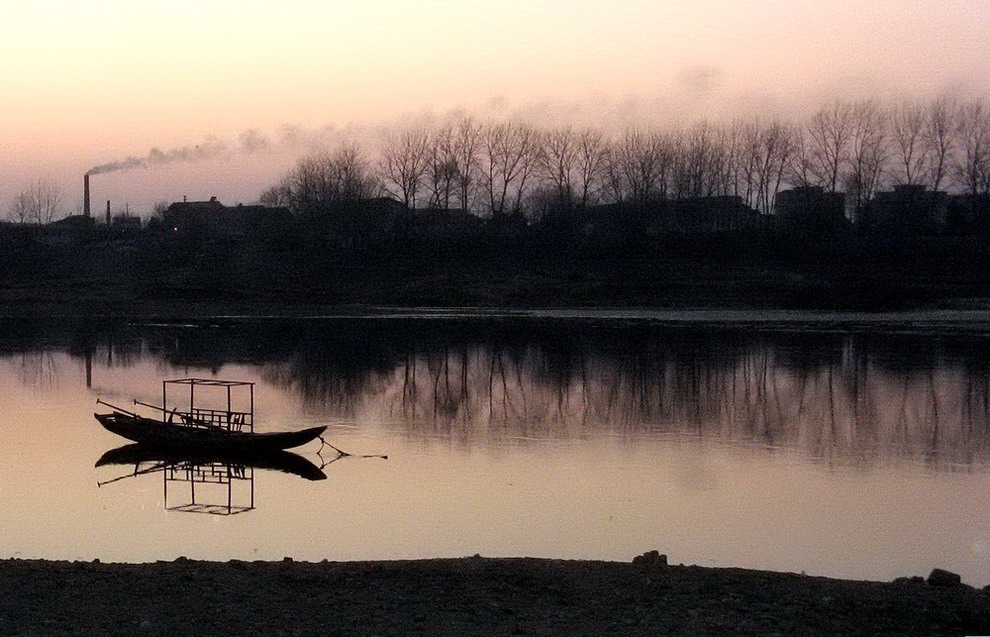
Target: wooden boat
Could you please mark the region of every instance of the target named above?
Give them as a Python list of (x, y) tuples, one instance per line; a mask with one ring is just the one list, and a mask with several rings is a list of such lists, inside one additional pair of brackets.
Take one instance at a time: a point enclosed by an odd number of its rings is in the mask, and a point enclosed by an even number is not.
[(195, 426), (187, 424), (176, 424), (115, 410), (109, 414), (93, 414), (105, 429), (132, 441), (161, 448), (238, 452), (256, 452), (282, 450), (300, 446), (316, 439), (325, 431), (326, 426), (313, 427), (297, 431), (255, 433), (251, 431), (239, 431), (219, 426)]
[[(98, 399), (97, 403), (112, 408), (112, 413), (93, 414), (105, 429), (136, 443), (162, 448), (232, 453), (253, 453), (288, 449), (300, 446), (316, 439), (326, 430), (325, 426), (313, 427), (297, 431), (254, 433), (254, 383), (210, 378), (185, 378), (162, 381), (162, 402), (160, 406), (134, 400), (136, 404), (154, 409), (162, 413), (162, 419), (148, 418)], [(196, 400), (197, 390), (207, 393), (207, 407)], [(181, 394), (182, 407), (176, 405), (175, 392)], [(173, 400), (169, 396), (170, 388)]]
[(105, 452), (96, 463), (96, 467), (111, 465), (136, 465), (150, 463), (156, 468), (185, 465), (190, 466), (220, 464), (243, 466), (292, 474), (311, 481), (325, 480), (327, 476), (320, 468), (302, 456), (282, 450), (239, 451), (165, 448), (147, 444), (135, 443), (116, 448)]

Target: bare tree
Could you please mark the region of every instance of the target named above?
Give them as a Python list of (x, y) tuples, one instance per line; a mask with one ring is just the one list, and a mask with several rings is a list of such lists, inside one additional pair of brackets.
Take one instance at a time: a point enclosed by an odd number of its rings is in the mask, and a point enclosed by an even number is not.
[(930, 103), (927, 109), (924, 134), (924, 139), (926, 147), (928, 182), (932, 189), (938, 191), (945, 182), (951, 169), (953, 157), (957, 142), (957, 122), (960, 110), (958, 105), (954, 100), (947, 98), (939, 98)]
[(960, 109), (958, 122), (960, 154), (956, 171), (960, 185), (968, 193), (973, 195), (990, 194), (990, 111), (983, 102), (970, 102)]
[(711, 163), (712, 176), (711, 194), (721, 196), (734, 194), (735, 190), (733, 179), (734, 175), (734, 159), (733, 138), (731, 126), (719, 125), (716, 130), (717, 138), (717, 144), (713, 150), (715, 154)]
[(30, 223), (47, 224), (53, 222), (58, 214), (62, 199), (61, 190), (50, 181), (40, 179), (31, 184), (14, 198), (11, 209), (10, 218), (20, 223)]
[(264, 190), (259, 196), (259, 203), (265, 206), (272, 207), (288, 207), (291, 203), (292, 192), (290, 179), (287, 176), (275, 184)]
[(558, 222), (562, 220), (561, 211), (561, 204), (557, 189), (547, 183), (540, 183), (535, 187), (531, 189), (527, 197), (527, 210), (531, 219), (537, 222), (544, 222), (549, 221)]
[(445, 210), (449, 209), (457, 188), (458, 170), (454, 132), (453, 126), (446, 125), (433, 130), (427, 141), (426, 156), (426, 164), (424, 180), (429, 196), (428, 207)]
[(764, 156), (763, 143), (763, 129), (761, 120), (755, 119), (749, 121), (741, 122), (739, 131), (742, 135), (738, 140), (739, 147), (737, 160), (740, 164), (740, 168), (736, 173), (743, 178), (739, 188), (740, 195), (747, 205), (754, 209), (758, 209), (763, 195), (762, 189), (764, 185), (761, 181), (761, 170)]
[(619, 200), (627, 200), (639, 205), (650, 203), (667, 198), (673, 163), (673, 139), (671, 135), (657, 131), (629, 130), (614, 144), (609, 156), (608, 179)]
[(327, 213), (340, 206), (373, 196), (378, 189), (366, 161), (356, 145), (348, 143), (343, 143), (332, 151), (323, 152), (300, 160), (295, 168), (287, 177), (290, 193), (291, 205), (297, 212), (308, 215), (319, 215)]
[(34, 218), (29, 193), (25, 191), (15, 196), (12, 202), (9, 216), (10, 220), (19, 223), (23, 224), (31, 222)]
[(806, 126), (807, 142), (807, 169), (815, 176), (816, 182), (830, 192), (836, 192), (844, 166), (849, 158), (849, 150), (853, 124), (852, 105), (840, 101), (836, 101), (816, 113)]
[(539, 154), (539, 164), (541, 177), (549, 187), (543, 189), (548, 191), (558, 208), (569, 210), (573, 207), (576, 176), (578, 168), (578, 160), (579, 146), (577, 138), (572, 129), (568, 127), (555, 129), (545, 132), (542, 141), (543, 152)]
[(893, 178), (896, 184), (925, 184), (929, 176), (927, 171), (930, 164), (929, 157), (930, 145), (925, 141), (928, 125), (928, 111), (925, 105), (917, 102), (903, 102), (891, 108), (889, 117), (891, 137), (894, 167)]
[(519, 176), (514, 192), (514, 196), (512, 204), (512, 213), (517, 214), (523, 213), (523, 203), (535, 181), (543, 151), (542, 142), (543, 138), (539, 131), (528, 125), (522, 124), (516, 126), (521, 152)]
[(594, 202), (602, 186), (601, 184), (606, 162), (607, 143), (604, 134), (599, 130), (589, 128), (580, 131), (577, 135), (577, 161), (576, 191), (577, 205), (583, 208)]
[(881, 184), (887, 160), (886, 141), (887, 120), (885, 111), (872, 101), (861, 101), (849, 106), (849, 165), (845, 178), (848, 191), (852, 196), (853, 205), (857, 211), (870, 200)]
[(620, 148), (620, 141), (612, 139), (608, 142), (603, 150), (602, 183), (601, 193), (605, 203), (617, 203), (625, 200), (625, 190), (622, 166), (622, 154)]
[(816, 173), (813, 169), (813, 151), (810, 137), (805, 128), (798, 127), (794, 129), (793, 142), (793, 151), (789, 157), (785, 173), (787, 182), (794, 187), (802, 187), (821, 186)]
[(568, 126), (547, 131), (541, 136), (541, 147), (536, 153), (539, 166), (539, 178), (534, 191), (528, 199), (539, 216), (545, 216), (550, 211), (568, 213), (576, 208), (583, 208), (597, 201), (603, 186), (603, 177), (607, 161), (607, 145), (603, 132), (589, 128), (577, 131)]
[(62, 202), (62, 193), (60, 189), (51, 182), (43, 181), (38, 181), (33, 189), (38, 219), (39, 223), (46, 224), (54, 221), (59, 212), (59, 208)]
[(479, 160), (482, 143), (482, 127), (470, 118), (463, 118), (454, 126), (452, 142), (452, 153), (455, 169), (455, 187), (458, 198), (459, 207), (466, 211), (472, 209), (478, 184)]
[(416, 209), (417, 195), (421, 188), (428, 169), (429, 134), (424, 128), (408, 128), (398, 132), (391, 132), (386, 135), (380, 147), (379, 170), (384, 188), (388, 193), (402, 202), (406, 208)]
[(747, 140), (750, 135), (748, 128), (750, 123), (737, 118), (724, 130), (723, 139), (723, 145), (725, 156), (725, 178), (727, 182), (727, 194), (742, 197), (744, 201), (748, 201), (750, 196), (752, 167), (750, 159), (752, 155)]
[(789, 126), (776, 120), (767, 122), (759, 119), (736, 121), (728, 133), (728, 144), (730, 149), (727, 153), (732, 165), (727, 169), (733, 180), (733, 192), (752, 208), (768, 214), (772, 211), (775, 198), (789, 166), (793, 165), (792, 156), (798, 147), (796, 140), (797, 133)]
[(794, 151), (795, 147), (794, 139), (796, 134), (790, 126), (779, 121), (774, 121), (764, 125), (761, 132), (761, 160), (758, 166), (758, 204), (757, 209), (767, 214), (772, 212), (775, 201), (776, 194), (779, 190), (791, 155)]
[(674, 136), (673, 142), (674, 154), (671, 188), (674, 197), (708, 197), (724, 193), (725, 183), (724, 175), (726, 158), (724, 136), (719, 128), (706, 121), (701, 121), (685, 131), (678, 131)]
[(500, 218), (509, 214), (521, 212), (521, 203), (524, 197), (529, 180), (536, 168), (539, 148), (537, 131), (526, 125), (507, 122), (488, 124), (483, 130), (480, 146), (480, 158), (482, 186), (489, 204), (489, 209), (494, 218)]

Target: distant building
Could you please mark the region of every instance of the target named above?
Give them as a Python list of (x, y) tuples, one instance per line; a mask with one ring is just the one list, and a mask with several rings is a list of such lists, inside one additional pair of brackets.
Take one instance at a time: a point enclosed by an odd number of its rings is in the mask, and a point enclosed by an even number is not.
[[(658, 229), (689, 234), (706, 234), (730, 232), (753, 228), (759, 223), (760, 213), (746, 205), (740, 196), (719, 196), (684, 198), (668, 200), (662, 213)], [(653, 229), (649, 224), (646, 231), (651, 234)]]
[(287, 208), (250, 205), (225, 206), (214, 197), (207, 201), (187, 201), (171, 203), (161, 214), (161, 225), (166, 232), (178, 236), (196, 236), (206, 238), (240, 238), (277, 231), (289, 220), (290, 213)]
[(346, 225), (345, 233), (350, 235), (349, 242), (353, 245), (364, 243), (373, 243), (390, 233), (409, 211), (402, 203), (390, 197), (377, 197), (360, 199), (341, 206), (336, 215), (348, 217), (349, 221)]
[(390, 197), (375, 197), (371, 198), (360, 199), (354, 202), (349, 206), (355, 210), (360, 212), (372, 214), (386, 215), (386, 216), (399, 214), (408, 209), (399, 201)]
[(873, 199), (864, 206), (859, 222), (863, 230), (896, 234), (929, 234), (943, 231), (946, 227), (948, 207), (948, 197), (944, 191), (928, 191), (924, 185), (905, 184), (894, 186), (893, 191), (884, 191), (876, 193)]
[(84, 215), (70, 215), (39, 228), (39, 238), (42, 242), (50, 245), (65, 246), (87, 241), (91, 238), (94, 227), (94, 220)]
[(947, 218), (946, 225), (949, 232), (960, 234), (985, 234), (990, 231), (990, 194), (961, 194), (957, 195), (949, 195), (947, 203)]
[(142, 226), (142, 222), (140, 217), (132, 215), (118, 215), (113, 217), (110, 224), (112, 228), (122, 232), (131, 232), (140, 230)]
[(778, 192), (775, 199), (774, 214), (780, 220), (808, 233), (826, 233), (835, 231), (849, 226), (849, 222), (845, 214), (845, 193), (828, 193), (821, 186), (800, 186), (795, 188)]
[(615, 243), (668, 234), (701, 235), (735, 232), (756, 227), (760, 223), (761, 215), (751, 208), (739, 196), (713, 196), (662, 200), (647, 204), (636, 204), (629, 202), (606, 204), (575, 210), (573, 214), (576, 229), (582, 237), (606, 243)]
[(214, 226), (218, 226), (221, 220), (220, 213), (226, 207), (218, 201), (216, 197), (211, 197), (210, 201), (185, 201), (172, 203), (162, 213), (162, 221), (166, 229), (174, 233), (204, 232)]
[(470, 235), (480, 231), (485, 222), (479, 217), (462, 209), (418, 209), (406, 212), (403, 223), (405, 232), (419, 236), (446, 237)]
[(47, 224), (50, 229), (69, 232), (87, 232), (93, 229), (94, 225), (94, 221), (92, 217), (88, 217), (84, 215), (71, 215)]
[(602, 204), (578, 209), (572, 212), (574, 227), (581, 238), (605, 244), (613, 244), (620, 243), (629, 239), (631, 230), (636, 227), (636, 221), (642, 218), (641, 212), (632, 204), (628, 202), (619, 202), (610, 204)]

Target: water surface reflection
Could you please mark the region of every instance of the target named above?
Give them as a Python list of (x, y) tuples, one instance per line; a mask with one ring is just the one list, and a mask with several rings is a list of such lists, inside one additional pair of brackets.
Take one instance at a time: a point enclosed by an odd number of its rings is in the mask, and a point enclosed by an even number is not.
[(308, 412), (332, 420), (388, 422), (415, 435), (441, 436), (466, 445), (604, 435), (699, 436), (729, 443), (793, 448), (825, 461), (858, 464), (905, 457), (949, 470), (987, 461), (990, 443), (990, 341), (982, 330), (930, 331), (912, 324), (913, 329), (837, 329), (829, 324), (752, 326), (575, 320), (486, 319), (471, 320), (351, 319), (247, 321), (215, 320), (178, 324), (122, 324), (106, 330), (83, 324), (29, 339), (6, 338), (0, 346), (19, 350), (6, 357), (25, 384), (56, 383), (50, 350), (59, 346), (97, 366), (126, 368), (146, 359), (175, 368), (218, 368), (235, 363), (257, 366), (264, 381), (299, 397)]
[[(990, 584), (990, 539), (982, 513), (990, 508), (990, 320), (950, 324), (911, 320), (703, 321), (506, 317), (420, 318), (383, 316), (313, 320), (206, 320), (179, 325), (130, 322), (3, 323), (0, 334), (0, 543), (10, 556), (134, 560), (170, 559), (181, 555), (209, 559), (390, 559), (474, 554), (621, 559), (655, 548), (687, 563), (789, 570), (844, 577), (881, 578), (925, 573), (936, 566), (960, 572), (970, 584)], [(259, 432), (329, 424), (328, 439), (356, 453), (388, 453), (388, 462), (338, 463), (329, 481), (310, 481), (283, 471), (256, 471), (258, 501), (248, 516), (172, 516), (159, 479), (139, 479), (120, 489), (96, 489), (95, 482), (118, 477), (123, 466), (148, 468), (171, 459), (146, 457), (93, 469), (93, 460), (119, 441), (91, 418), (95, 397), (156, 402), (163, 378), (214, 374), (257, 383)], [(38, 529), (59, 529), (58, 519), (76, 519), (72, 533), (38, 533)], [(318, 467), (315, 447), (298, 453)]]
[(990, 380), (987, 343), (982, 335), (963, 334), (947, 339), (929, 335), (791, 332), (759, 332), (726, 328), (618, 327), (560, 324), (480, 329), (477, 325), (362, 328), (306, 332), (282, 360), (264, 361), (262, 376), (268, 382), (298, 394), (310, 410), (339, 418), (396, 422), (417, 434), (445, 436), (467, 445), (493, 441), (653, 434), (706, 437), (725, 442), (796, 448), (818, 459), (847, 463), (869, 463), (888, 458), (911, 458), (945, 469), (986, 462), (990, 439)]
[[(164, 510), (225, 515), (230, 515), (255, 509), (255, 469), (278, 471), (312, 481), (325, 480), (327, 476), (322, 469), (303, 457), (287, 451), (274, 451), (250, 454), (224, 453), (199, 453), (188, 450), (163, 449), (141, 444), (129, 444), (105, 452), (95, 463), (96, 467), (115, 465), (133, 465), (132, 472), (98, 482), (100, 487), (124, 480), (154, 474), (162, 476)], [(179, 486), (185, 487), (176, 493)]]

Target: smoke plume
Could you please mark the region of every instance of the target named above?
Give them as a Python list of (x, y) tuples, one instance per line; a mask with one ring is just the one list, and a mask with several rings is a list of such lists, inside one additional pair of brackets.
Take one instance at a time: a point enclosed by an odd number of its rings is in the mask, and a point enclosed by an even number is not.
[(196, 145), (178, 147), (165, 150), (154, 147), (144, 156), (132, 156), (92, 167), (86, 174), (93, 175), (127, 170), (201, 161), (229, 159), (235, 156), (277, 152), (311, 152), (329, 147), (354, 131), (342, 131), (331, 125), (312, 129), (288, 124), (280, 127), (274, 140), (258, 129), (249, 129), (239, 134), (234, 142), (211, 137)]

